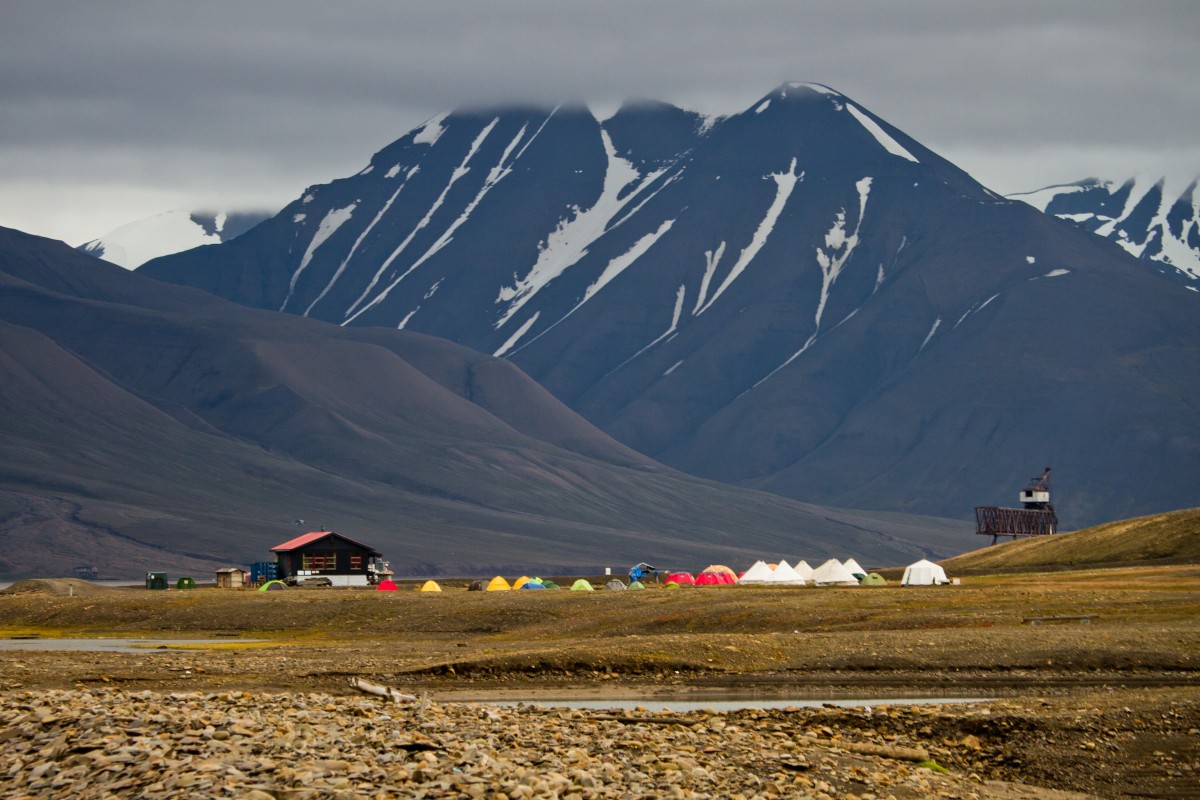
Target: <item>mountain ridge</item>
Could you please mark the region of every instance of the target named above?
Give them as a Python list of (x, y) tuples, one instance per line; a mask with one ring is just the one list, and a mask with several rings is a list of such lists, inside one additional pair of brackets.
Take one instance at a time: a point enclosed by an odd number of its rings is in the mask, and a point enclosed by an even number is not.
[[(1200, 420), (1185, 399), (1197, 391), (1195, 299), (1112, 244), (994, 192), (852, 98), (817, 84), (783, 84), (742, 112), (712, 123), (668, 106), (628, 106), (603, 121), (582, 108), (504, 109), (441, 114), (376, 153), (365, 171), (309, 189), (280, 214), (234, 242), (156, 260), (143, 267), (147, 275), (198, 287), (248, 305), (321, 318), (344, 327), (381, 326), (420, 331), (511, 360), (569, 406), (632, 448), (686, 472), (827, 504), (961, 517), (1022, 485), (1031, 466), (1056, 465), (1067, 527), (1197, 503), (1196, 491), (1181, 477), (1195, 472)], [(1120, 440), (1127, 456), (1097, 450), (1096, 437)]]
[(1127, 252), (1194, 291), (1200, 292), (1200, 197), (1197, 190), (1200, 179), (1193, 179), (1181, 192), (1176, 186), (1173, 191), (1165, 178), (1149, 181), (1135, 177), (1119, 182), (1092, 177), (1072, 183), (1049, 186), (1034, 191), (1008, 195), (1055, 217), (1066, 220), (1115, 243)]

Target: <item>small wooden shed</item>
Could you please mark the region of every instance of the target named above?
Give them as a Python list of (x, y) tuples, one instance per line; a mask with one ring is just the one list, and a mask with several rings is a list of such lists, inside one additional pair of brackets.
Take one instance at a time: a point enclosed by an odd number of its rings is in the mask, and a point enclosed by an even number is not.
[(232, 566), (215, 570), (216, 586), (220, 589), (243, 588), (246, 584), (246, 578), (248, 571), (239, 567)]

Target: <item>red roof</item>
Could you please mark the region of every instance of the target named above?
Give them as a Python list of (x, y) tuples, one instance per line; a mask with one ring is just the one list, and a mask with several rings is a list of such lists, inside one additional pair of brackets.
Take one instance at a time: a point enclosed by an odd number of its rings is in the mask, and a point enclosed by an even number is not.
[(328, 531), (306, 533), (272, 548), (270, 552), (288, 552), (329, 536), (335, 536), (354, 545), (361, 547), (377, 557), (382, 554), (369, 547), (339, 533)]

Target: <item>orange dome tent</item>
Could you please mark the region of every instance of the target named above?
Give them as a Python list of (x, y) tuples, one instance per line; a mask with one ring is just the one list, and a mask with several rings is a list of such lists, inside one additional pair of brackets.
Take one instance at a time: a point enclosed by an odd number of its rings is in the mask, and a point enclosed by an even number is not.
[(713, 574), (718, 576), (719, 580), (718, 582), (725, 585), (738, 583), (738, 576), (729, 566), (719, 565), (711, 565), (704, 570), (702, 574)]

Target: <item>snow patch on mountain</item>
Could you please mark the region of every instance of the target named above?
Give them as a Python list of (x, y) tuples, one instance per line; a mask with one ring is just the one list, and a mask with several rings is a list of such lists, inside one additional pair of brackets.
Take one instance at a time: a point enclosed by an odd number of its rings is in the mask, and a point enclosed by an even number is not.
[(584, 296), (579, 305), (587, 302), (649, 250), (658, 240), (670, 230), (676, 220), (671, 219), (663, 222), (656, 231), (649, 233), (642, 237), (625, 253), (611, 260), (602, 272), (598, 279), (586, 289)]
[(451, 242), (455, 232), (470, 216), (489, 191), (512, 172), (513, 161), (509, 160), (513, 151), (524, 137), (528, 126), (522, 126), (518, 133), (505, 148), (498, 163), (490, 170), (484, 182), (472, 200), (453, 223), (447, 228), (419, 259), (415, 261), (397, 281), (416, 269)]
[(493, 353), (493, 357), (501, 357), (510, 351), (533, 326), (539, 318), (541, 312), (537, 311), (524, 323), (520, 326), (500, 348)]
[(776, 194), (756, 230), (749, 245), (743, 249), (733, 267), (713, 295), (698, 313), (702, 313), (710, 307), (743, 272), (765, 244), (775, 226), (786, 203), (798, 182), (803, 181), (804, 171), (797, 173), (797, 159), (793, 157), (787, 172), (774, 173), (764, 177), (774, 181), (776, 185)]
[[(677, 332), (686, 296), (686, 285), (680, 285), (676, 292), (676, 298), (671, 321), (667, 329), (661, 334), (609, 372), (611, 374), (616, 372), (658, 344), (672, 337)], [(663, 374), (669, 374), (670, 370)]]
[(692, 312), (693, 316), (698, 315), (701, 311), (707, 297), (710, 286), (711, 280), (725, 250), (726, 242), (722, 241), (715, 250), (706, 250), (704, 254), (706, 262), (705, 271), (702, 278), (696, 302)]
[[(383, 205), (371, 222), (362, 231), (347, 254), (342, 260), (331, 279), (318, 295), (308, 306), (302, 314), (308, 317), (312, 310), (329, 292), (343, 274), (347, 266), (358, 250), (361, 244), (368, 234), (373, 230), (393, 204), (407, 184), (410, 177), (415, 171), (415, 167), (396, 190)], [(286, 299), (283, 307), (287, 305)]]
[(914, 156), (890, 135), (874, 120), (869, 117), (852, 104), (847, 103), (846, 108), (855, 118), (888, 152), (916, 163), (920, 162)]
[(434, 145), (445, 131), (442, 123), (448, 116), (450, 112), (446, 111), (434, 116), (421, 127), (414, 132), (412, 140), (413, 144), (423, 144)]
[(618, 156), (608, 131), (601, 129), (601, 137), (607, 160), (606, 172), (600, 195), (589, 209), (585, 210), (575, 207), (572, 216), (561, 219), (555, 229), (540, 246), (537, 261), (523, 278), (517, 278), (512, 286), (501, 287), (495, 302), (509, 304), (494, 326), (497, 330), (502, 327), (531, 299), (543, 288), (588, 254), (588, 247), (607, 230), (610, 221), (639, 194), (653, 176), (648, 176), (632, 191), (622, 196), (623, 190), (641, 176), (632, 163)]
[(289, 285), (289, 291), (279, 310), (283, 311), (293, 296), (298, 279), (310, 263), (317, 249), (346, 222), (350, 219), (358, 203), (354, 203), (344, 208), (330, 210), (322, 220), (307, 249), (303, 256), (300, 264), (291, 277)]
[(846, 214), (844, 208), (837, 214), (833, 225), (825, 236), (825, 246), (829, 252), (819, 247), (816, 250), (816, 259), (822, 274), (822, 285), (814, 320), (816, 328), (812, 335), (813, 339), (818, 335), (825, 307), (831, 288), (856, 248), (872, 181), (872, 177), (864, 177), (855, 184), (859, 197), (859, 212), (854, 231), (848, 236), (845, 231)]
[(484, 141), (500, 120), (496, 117), (476, 136), (459, 166), (453, 172), (449, 180), (426, 213), (389, 257), (384, 261), (358, 299), (347, 309), (343, 325), (350, 323), (357, 317), (383, 300), (417, 265), (411, 266), (368, 303), (363, 304), (387, 270), (404, 251), (419, 232), (429, 225), (434, 214), (443, 204), (447, 195), (454, 184), (469, 172), (469, 163)]
[(940, 326), (942, 319), (938, 317), (933, 324), (918, 350), (918, 353), (922, 351), (933, 337)]
[(825, 249), (816, 247), (816, 259), (822, 275), (822, 285), (814, 318), (814, 330), (801, 348), (781, 364), (755, 383), (753, 388), (757, 387), (794, 361), (812, 346), (820, 334), (823, 315), (831, 289), (857, 246), (872, 181), (872, 177), (864, 177), (854, 184), (859, 195), (859, 212), (854, 231), (850, 235), (845, 234), (846, 213), (844, 208), (837, 213), (833, 225), (825, 235)]

